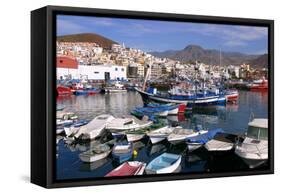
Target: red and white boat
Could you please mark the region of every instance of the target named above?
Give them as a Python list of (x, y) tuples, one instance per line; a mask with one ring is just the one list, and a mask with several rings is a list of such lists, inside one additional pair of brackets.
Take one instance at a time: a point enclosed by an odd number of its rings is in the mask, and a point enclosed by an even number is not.
[(267, 90), (268, 88), (268, 80), (267, 80), (263, 78), (262, 80), (257, 80), (253, 81), (253, 83), (248, 85), (249, 89), (252, 91), (260, 91)]
[(146, 166), (146, 163), (141, 162), (137, 161), (130, 161), (122, 164), (118, 167), (113, 170), (107, 174), (106, 173), (105, 177), (122, 176), (126, 176), (141, 175), (143, 174)]
[(232, 89), (230, 90), (226, 90), (225, 95), (225, 99), (226, 97), (227, 102), (231, 102), (236, 101), (238, 100), (239, 94), (238, 90)]
[(68, 96), (72, 94), (72, 92), (70, 88), (69, 87), (61, 86), (57, 86), (57, 92), (58, 96)]

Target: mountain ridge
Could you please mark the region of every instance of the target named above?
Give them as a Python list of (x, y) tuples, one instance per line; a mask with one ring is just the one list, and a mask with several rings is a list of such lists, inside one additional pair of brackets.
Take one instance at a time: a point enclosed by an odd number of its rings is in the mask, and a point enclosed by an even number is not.
[[(220, 52), (219, 50), (213, 49), (206, 49), (198, 45), (190, 44), (192, 45), (188, 45), (181, 50), (171, 50), (160, 52), (151, 52), (149, 53), (158, 57), (165, 57), (183, 62), (192, 62), (199, 61), (207, 64), (216, 65), (240, 65), (244, 63), (247, 63), (257, 68), (262, 68), (267, 66), (267, 62), (266, 58), (268, 57), (267, 54), (261, 55), (246, 54), (238, 52), (228, 52), (224, 51)], [(260, 57), (263, 56), (263, 58), (259, 59), (258, 58)]]

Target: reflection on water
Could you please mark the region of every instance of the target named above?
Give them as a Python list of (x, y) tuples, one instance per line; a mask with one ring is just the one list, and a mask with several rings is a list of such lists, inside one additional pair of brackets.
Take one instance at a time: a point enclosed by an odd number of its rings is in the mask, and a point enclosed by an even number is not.
[[(198, 109), (184, 115), (168, 116), (165, 120), (167, 123), (180, 125), (187, 128), (193, 128), (198, 127), (210, 129), (217, 128), (221, 128), (229, 133), (238, 134), (244, 134), (249, 120), (253, 116), (257, 118), (261, 117), (268, 118), (268, 98), (267, 93), (260, 93), (240, 91), (239, 99), (237, 104), (230, 104), (226, 106), (215, 106), (202, 109)], [(186, 152), (186, 144), (173, 146), (166, 142), (154, 145), (153, 146), (146, 137), (144, 140), (134, 143), (134, 149), (136, 149), (138, 154), (133, 160), (143, 161), (148, 163), (156, 157), (165, 152), (180, 154), (183, 156), (180, 171), (185, 173), (206, 172), (227, 172), (237, 170), (248, 170), (248, 168), (239, 157), (236, 156), (232, 151), (225, 154), (209, 154), (206, 150), (202, 149), (192, 153)], [(131, 110), (138, 106), (142, 106), (142, 100), (139, 94), (135, 92), (129, 92), (120, 94), (99, 94), (91, 96), (74, 96), (67, 98), (58, 98), (57, 103), (66, 107), (64, 111), (71, 111), (76, 113), (80, 119), (92, 119), (97, 115), (106, 113), (111, 114), (117, 117), (120, 116), (129, 115)], [(86, 144), (78, 144), (69, 139), (66, 141), (62, 141), (63, 137), (58, 137), (57, 142), (57, 179), (68, 179), (98, 177), (102, 177), (120, 164), (113, 162), (111, 156), (103, 160), (88, 164), (81, 162), (78, 155), (82, 152), (98, 144), (98, 141), (93, 141)]]

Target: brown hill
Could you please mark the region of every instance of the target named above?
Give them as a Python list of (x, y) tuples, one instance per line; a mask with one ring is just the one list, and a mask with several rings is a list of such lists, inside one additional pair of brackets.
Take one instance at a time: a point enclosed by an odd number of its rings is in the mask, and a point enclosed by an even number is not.
[(118, 43), (112, 40), (97, 34), (91, 33), (84, 33), (80, 34), (73, 34), (69, 35), (57, 36), (57, 41), (62, 42), (92, 42), (96, 43), (102, 47), (105, 48), (111, 48), (111, 45), (114, 44), (118, 44)]
[(250, 61), (249, 60), (249, 64), (253, 67), (258, 68), (268, 68), (268, 54), (264, 54), (262, 55), (257, 58)]

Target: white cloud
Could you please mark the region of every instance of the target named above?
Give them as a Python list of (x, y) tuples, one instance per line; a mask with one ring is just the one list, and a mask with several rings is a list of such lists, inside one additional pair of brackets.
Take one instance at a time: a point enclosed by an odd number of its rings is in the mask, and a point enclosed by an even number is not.
[(240, 40), (227, 40), (229, 41), (225, 41), (224, 44), (226, 46), (233, 47), (242, 46), (246, 46), (247, 44), (247, 43)]

